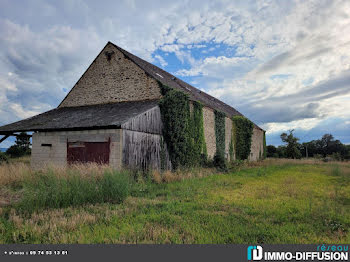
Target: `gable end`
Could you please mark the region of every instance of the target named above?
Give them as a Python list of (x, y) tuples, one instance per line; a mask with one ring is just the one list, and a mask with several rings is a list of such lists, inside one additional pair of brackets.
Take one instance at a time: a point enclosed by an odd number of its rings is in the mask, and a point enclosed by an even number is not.
[(70, 107), (110, 103), (151, 100), (155, 100), (161, 98), (160, 88), (158, 82), (128, 58), (112, 44), (108, 43), (99, 54), (58, 107)]

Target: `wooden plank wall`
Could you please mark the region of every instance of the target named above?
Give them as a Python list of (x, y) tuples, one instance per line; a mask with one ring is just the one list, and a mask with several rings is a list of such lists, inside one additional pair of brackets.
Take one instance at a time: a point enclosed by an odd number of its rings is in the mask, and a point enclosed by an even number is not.
[(155, 107), (141, 114), (134, 117), (127, 122), (122, 125), (122, 129), (124, 129), (142, 132), (156, 134), (162, 134), (162, 125), (160, 109), (158, 106)]
[[(155, 169), (160, 170), (162, 165), (161, 160), (162, 156), (164, 159), (164, 169), (171, 169), (171, 162), (170, 162), (166, 144), (163, 139), (162, 132), (162, 124), (160, 110), (158, 106), (153, 108), (129, 120), (129, 121), (122, 125), (123, 133), (123, 165), (128, 168), (145, 170), (150, 169)], [(161, 154), (163, 149), (163, 155)]]
[[(161, 144), (162, 136), (160, 135), (128, 130), (123, 130), (123, 162), (124, 166), (134, 169), (141, 169), (143, 170), (152, 169), (161, 170), (161, 160), (162, 148)], [(165, 143), (164, 146), (163, 153), (165, 169), (171, 169), (171, 164)]]

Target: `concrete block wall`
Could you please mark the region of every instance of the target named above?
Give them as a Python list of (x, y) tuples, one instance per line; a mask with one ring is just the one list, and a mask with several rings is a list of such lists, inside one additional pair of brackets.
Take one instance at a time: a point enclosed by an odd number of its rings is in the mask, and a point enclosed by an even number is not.
[[(114, 45), (108, 44), (90, 66), (82, 77), (75, 85), (71, 91), (63, 101), (59, 107), (66, 107), (99, 104), (118, 102), (131, 101), (151, 100), (161, 98), (160, 88), (156, 80), (149, 76), (133, 62), (126, 58), (124, 56)], [(114, 52), (109, 61), (105, 54), (107, 52)]]
[[(53, 165), (61, 167), (67, 167), (67, 142), (75, 142), (79, 141), (86, 142), (106, 142), (110, 138), (110, 160), (109, 162), (110, 166), (116, 169), (120, 169), (122, 165), (122, 133), (121, 129), (103, 129), (99, 130), (69, 131), (45, 132), (37, 132), (33, 134), (32, 141), (32, 149), (31, 164), (32, 168), (37, 169), (43, 168), (48, 165)], [(46, 146), (42, 146), (42, 144), (51, 144), (51, 147)]]

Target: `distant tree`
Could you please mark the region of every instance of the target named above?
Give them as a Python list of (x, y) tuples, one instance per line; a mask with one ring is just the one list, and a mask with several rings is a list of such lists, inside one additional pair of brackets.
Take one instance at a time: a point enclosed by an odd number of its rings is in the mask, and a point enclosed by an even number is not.
[(276, 151), (277, 153), (277, 149), (276, 147), (272, 145), (269, 145), (265, 148), (267, 148), (267, 157), (275, 157)]
[(16, 138), (15, 145), (12, 146), (7, 149), (6, 154), (7, 154), (12, 157), (18, 157), (30, 154), (31, 152), (30, 145), (31, 145), (30, 141), (30, 137), (24, 132), (21, 132)]
[(283, 142), (286, 143), (287, 143), (286, 150), (286, 157), (288, 158), (299, 159), (303, 156), (302, 155), (299, 148), (299, 142), (298, 144), (299, 138), (295, 137), (294, 138), (293, 131), (295, 130), (289, 130), (289, 134), (285, 133), (282, 133), (280, 136)]
[(309, 142), (306, 142), (302, 143), (302, 148), (301, 152), (303, 157), (314, 157), (314, 155), (319, 154), (318, 145), (317, 147), (318, 140), (313, 140)]
[(349, 145), (345, 145), (346, 152), (345, 159), (350, 160), (350, 143)]
[(287, 156), (286, 151), (286, 146), (278, 146), (277, 148), (275, 157), (284, 158), (288, 157)]
[(342, 144), (339, 140), (335, 140), (332, 134), (324, 134), (321, 139), (316, 141), (318, 154), (322, 154), (323, 156), (324, 157), (332, 155), (337, 156), (337, 158), (343, 159), (345, 158), (347, 154), (347, 150), (346, 146)]

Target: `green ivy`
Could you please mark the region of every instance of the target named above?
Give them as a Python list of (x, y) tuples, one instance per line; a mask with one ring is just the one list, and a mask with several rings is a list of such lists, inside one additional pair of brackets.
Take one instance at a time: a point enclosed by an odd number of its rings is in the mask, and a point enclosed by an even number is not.
[(263, 159), (266, 159), (267, 155), (266, 140), (266, 135), (264, 130), (263, 141)]
[(161, 90), (163, 96), (159, 103), (163, 125), (163, 135), (168, 148), (170, 158), (174, 170), (182, 166), (188, 166), (188, 167), (200, 165), (202, 160), (206, 160), (206, 149), (203, 124), (203, 106), (199, 102), (193, 101), (193, 111), (190, 110), (190, 103), (188, 95), (181, 91), (170, 88), (164, 85), (160, 84)]
[(226, 168), (225, 153), (225, 113), (218, 111), (215, 110), (215, 126), (216, 146), (216, 152), (214, 158), (214, 162), (216, 166), (220, 168)]
[(163, 125), (163, 135), (165, 140), (167, 144), (168, 149), (173, 168), (176, 169), (180, 166), (185, 166), (187, 162), (189, 148), (190, 116), (189, 103), (189, 99), (188, 95), (180, 91), (179, 91), (170, 88), (159, 102), (161, 113)]
[(166, 156), (166, 151), (164, 141), (162, 136), (160, 142), (161, 147), (160, 154), (160, 166), (161, 170), (165, 170), (167, 169)]
[(254, 126), (252, 122), (246, 118), (242, 116), (234, 116), (232, 119), (234, 129), (235, 133), (235, 147), (236, 159), (239, 160), (243, 160), (248, 158), (249, 157), (252, 139), (253, 129)]
[(231, 138), (229, 151), (230, 155), (230, 162), (233, 162), (235, 157), (236, 139), (236, 129), (234, 121), (232, 121)]
[(194, 101), (193, 102), (193, 111), (191, 115), (191, 129), (190, 129), (192, 132), (191, 137), (191, 141), (190, 145), (192, 149), (192, 156), (191, 158), (192, 166), (197, 165), (203, 164), (203, 162), (206, 162), (207, 158), (207, 152), (204, 133), (203, 120), (203, 106), (200, 102)]

